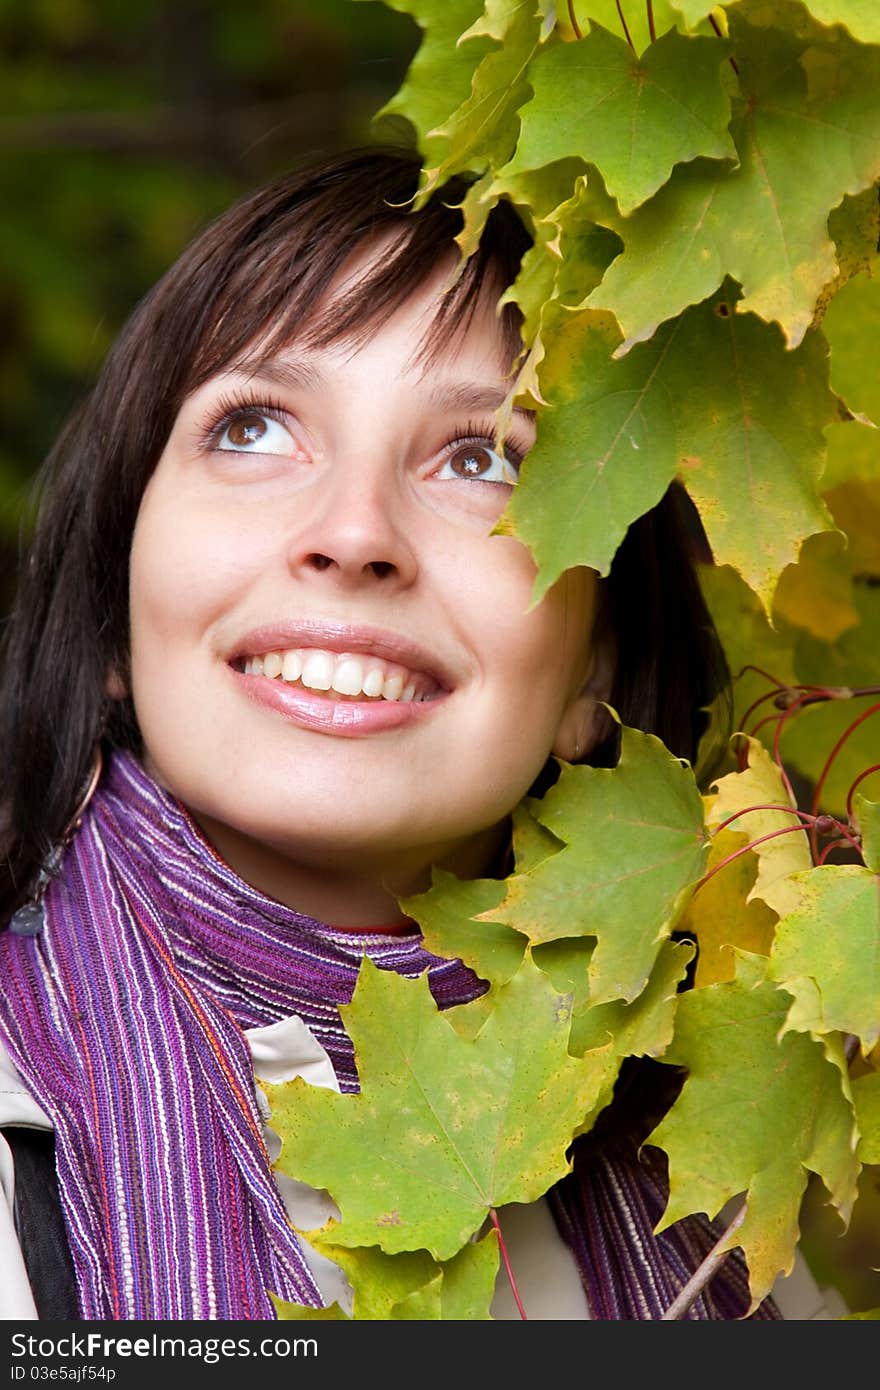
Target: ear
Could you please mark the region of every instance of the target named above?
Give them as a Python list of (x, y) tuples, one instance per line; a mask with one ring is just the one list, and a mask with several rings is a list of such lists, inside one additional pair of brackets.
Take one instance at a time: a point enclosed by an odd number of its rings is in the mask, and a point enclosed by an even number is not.
[(552, 755), (569, 762), (581, 761), (596, 744), (610, 732), (612, 725), (611, 717), (604, 705), (610, 698), (615, 668), (615, 652), (609, 635), (599, 640), (593, 648), (591, 668), (586, 680), (563, 712), (551, 750)]
[(119, 701), (125, 699), (129, 692), (126, 684), (120, 671), (114, 666), (109, 670), (105, 680), (105, 693), (111, 701)]

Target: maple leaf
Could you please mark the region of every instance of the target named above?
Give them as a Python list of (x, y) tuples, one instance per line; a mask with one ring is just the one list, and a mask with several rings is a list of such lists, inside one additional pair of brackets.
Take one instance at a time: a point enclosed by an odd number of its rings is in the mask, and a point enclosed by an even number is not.
[(849, 31), (853, 37), (865, 43), (880, 44), (880, 12), (874, 0), (802, 0), (805, 6), (815, 18), (825, 25), (843, 24)]
[(798, 345), (811, 324), (819, 295), (839, 271), (827, 227), (828, 215), (846, 194), (857, 194), (880, 176), (880, 51), (841, 40), (818, 55), (784, 31), (753, 28), (730, 14), (743, 97), (730, 128), (740, 160), (736, 168), (701, 159), (676, 167), (669, 181), (627, 220), (614, 224), (626, 246), (588, 302), (615, 315), (624, 333), (620, 353), (652, 335), (659, 324), (712, 294), (728, 275), (738, 281), (745, 293), (738, 312), (752, 312), (780, 324), (789, 347)]
[[(631, 1004), (619, 1001), (597, 1004), (590, 999), (589, 964), (595, 944), (582, 940), (552, 942), (534, 948), (532, 954), (536, 965), (548, 974), (556, 989), (570, 991), (572, 995), (572, 1019), (569, 1050), (575, 1057), (599, 1048), (611, 1039), (614, 1057), (619, 1060), (632, 1056), (661, 1056), (671, 1040), (678, 989), (694, 956), (694, 945), (688, 941), (662, 943), (646, 986)], [(609, 1078), (613, 1082), (616, 1076), (616, 1068)]]
[(514, 156), (502, 174), (534, 169), (574, 156), (597, 166), (623, 214), (628, 214), (660, 188), (676, 164), (702, 156), (736, 161), (736, 150), (727, 129), (731, 103), (719, 80), (719, 67), (725, 56), (725, 45), (715, 38), (685, 38), (671, 31), (638, 58), (624, 40), (593, 23), (590, 34), (576, 44), (552, 44), (539, 53), (528, 70), (533, 96), (520, 112), (521, 131)]
[(489, 44), (479, 42), (457, 47), (458, 36), (482, 13), (482, 0), (384, 0), (388, 7), (411, 16), (423, 31), (422, 41), (409, 67), (401, 89), (375, 114), (374, 123), (379, 131), (388, 126), (393, 131), (395, 121), (405, 120), (417, 135), (419, 149), (426, 160), (440, 160), (447, 146), (446, 138), (435, 133), (453, 109), (467, 98), (475, 70)]
[[(747, 841), (758, 840), (779, 830), (789, 830), (799, 822), (793, 812), (747, 808), (767, 806), (792, 806), (778, 767), (762, 744), (752, 737), (746, 741), (747, 765), (744, 770), (730, 773), (716, 782), (713, 795), (706, 799), (706, 821), (710, 828), (720, 825), (738, 812), (742, 813), (730, 824), (733, 829), (747, 832)], [(788, 834), (756, 844), (753, 852), (757, 858), (758, 870), (747, 900), (760, 899), (781, 916), (798, 901), (799, 893), (791, 884), (791, 876), (810, 869), (812, 861), (806, 832)]]
[[(856, 796), (856, 814), (870, 826), (864, 848), (869, 867), (854, 865), (823, 865), (791, 876), (787, 882), (797, 901), (778, 922), (768, 974), (794, 996), (785, 1027), (819, 1035), (837, 1031), (859, 1037), (865, 1056), (880, 1037), (880, 875), (880, 846), (877, 842), (876, 820), (880, 807)], [(846, 924), (843, 933), (833, 930), (838, 923)]]
[(858, 1154), (861, 1162), (875, 1165), (880, 1164), (880, 1073), (873, 1072), (855, 1079), (852, 1084), (852, 1089), (860, 1138)]
[(489, 167), (499, 167), (508, 160), (515, 146), (519, 130), (518, 110), (528, 97), (530, 90), (528, 79), (529, 64), (540, 47), (544, 33), (543, 19), (534, 0), (486, 0), (485, 13), (457, 41), (462, 48), (477, 40), (492, 40), (492, 49), (482, 57), (473, 74), (470, 94), (448, 117), (429, 134), (445, 143), (439, 163), (425, 167), (422, 198), (457, 172), (469, 170), (482, 173)]
[[(733, 948), (767, 956), (772, 942), (776, 913), (765, 904), (751, 896), (757, 874), (757, 858), (754, 852), (741, 853), (699, 888), (690, 900), (678, 924), (678, 932), (693, 935), (700, 946), (694, 981), (697, 988), (733, 979), (736, 973), (736, 959)], [(707, 866), (707, 873), (748, 845), (751, 836), (731, 829), (714, 834)]]
[(594, 1005), (617, 999), (632, 1001), (644, 988), (661, 944), (673, 928), (687, 889), (702, 873), (707, 851), (701, 802), (692, 771), (652, 736), (623, 726), (619, 763), (613, 770), (564, 765), (557, 784), (529, 809), (566, 846), (525, 874), (514, 874), (507, 882), (506, 900), (486, 914), (487, 920), (508, 923), (535, 944), (564, 937), (595, 936), (598, 942), (589, 964), (590, 994)]
[(734, 565), (768, 608), (781, 570), (796, 559), (804, 536), (830, 528), (831, 517), (815, 492), (824, 452), (823, 426), (837, 415), (836, 401), (827, 387), (825, 346), (814, 333), (795, 351), (785, 351), (779, 332), (754, 316), (733, 314), (734, 296), (724, 293), (709, 304), (693, 307), (619, 362), (611, 359), (619, 334), (606, 314), (560, 310), (555, 333), (544, 332), (545, 357), (539, 372), (540, 390), (550, 407), (540, 412), (536, 444), (527, 456), (500, 529), (510, 529), (531, 548), (539, 568), (533, 597), (541, 598), (567, 567), (583, 564), (605, 573), (630, 523), (656, 503), (678, 472), (697, 505), (717, 562)]
[(423, 1250), (388, 1255), (376, 1247), (347, 1248), (311, 1238), (317, 1248), (343, 1270), (353, 1291), (352, 1318), (334, 1303), (331, 1310), (316, 1310), (274, 1299), (279, 1318), (285, 1320), (484, 1320), (490, 1318), (489, 1309), (494, 1293), (498, 1262), (498, 1245), (495, 1231), (491, 1230), (480, 1240), (466, 1245), (450, 1260), (440, 1263)]
[(703, 1211), (713, 1218), (732, 1197), (745, 1192), (748, 1208), (743, 1224), (728, 1237), (724, 1248), (742, 1247), (750, 1270), (751, 1310), (768, 1294), (778, 1274), (790, 1272), (798, 1237), (798, 1214), (809, 1170), (820, 1176), (845, 1221), (856, 1197), (859, 1165), (854, 1152), (857, 1137), (846, 1065), (838, 1039), (830, 1037), (819, 1043), (807, 1034), (783, 1031), (790, 996), (765, 979), (766, 960), (740, 953), (736, 980), (684, 993), (678, 1001), (674, 1039), (663, 1060), (686, 1067), (689, 1075), (675, 1104), (646, 1141), (665, 1150), (669, 1158), (670, 1197), (657, 1231), (692, 1213)]
[(352, 1002), (340, 1011), (354, 1044), (361, 1091), (344, 1097), (297, 1080), (267, 1089), (275, 1128), (284, 1141), (277, 1167), (287, 1175), (329, 1190), (341, 1212), (341, 1220), (322, 1229), (324, 1242), (346, 1246), (377, 1245), (388, 1254), (425, 1248), (438, 1260), (450, 1259), (479, 1227), (491, 1209), (505, 1203), (534, 1201), (569, 1170), (566, 1146), (605, 1083), (607, 1047), (576, 1061), (567, 1054), (571, 1004), (528, 959), (498, 994), (493, 1012), (473, 1041), (460, 1037), (432, 1000), (425, 975), (411, 981), (378, 969), (365, 957)]

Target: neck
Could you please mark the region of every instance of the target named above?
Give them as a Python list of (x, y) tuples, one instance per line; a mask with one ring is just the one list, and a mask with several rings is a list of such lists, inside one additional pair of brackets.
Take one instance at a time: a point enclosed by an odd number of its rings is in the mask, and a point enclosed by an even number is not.
[(263, 893), (302, 914), (350, 931), (404, 932), (416, 925), (401, 907), (399, 900), (427, 891), (431, 883), (431, 869), (434, 864), (464, 879), (491, 872), (509, 835), (505, 822), (453, 846), (418, 849), (392, 855), (325, 854), (305, 860), (250, 838), (206, 815), (190, 813), (212, 847), (241, 878)]

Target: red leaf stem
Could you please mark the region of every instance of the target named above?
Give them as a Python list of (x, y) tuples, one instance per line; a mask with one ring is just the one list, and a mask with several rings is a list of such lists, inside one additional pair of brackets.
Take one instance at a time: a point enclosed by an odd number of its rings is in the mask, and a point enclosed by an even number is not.
[[(862, 723), (880, 710), (880, 702), (876, 702), (849, 724), (837, 740), (826, 760), (814, 789), (812, 810), (815, 816), (819, 803), (822, 791), (826, 780), (834, 761), (843, 745)], [(817, 844), (815, 828), (810, 831), (814, 857), (817, 849)]]
[(632, 51), (636, 52), (622, 9), (621, 0), (616, 0), (616, 6), (626, 40)]
[(780, 804), (757, 804), (743, 809), (730, 816), (713, 829), (712, 834), (717, 835), (730, 824), (744, 815), (759, 810), (773, 810), (783, 812), (801, 817), (805, 823), (810, 825), (814, 822), (815, 817), (806, 812)]
[[(723, 37), (720, 27), (714, 16), (710, 14), (708, 18), (716, 34), (719, 38)], [(733, 56), (729, 55), (729, 62), (734, 72), (739, 75), (739, 68)]]
[(718, 872), (734, 860), (763, 842), (784, 835), (795, 832), (800, 832), (806, 828), (799, 822), (798, 824), (782, 828), (759, 837), (726, 856), (710, 869), (696, 884), (694, 888), (694, 894)]
[(511, 1266), (507, 1249), (501, 1230), (496, 1210), (490, 1207), (490, 1216), (497, 1235), (500, 1251), (513, 1295), (522, 1320), (528, 1320), (524, 1307), (521, 1300), (513, 1271)]
[(574, 8), (574, 0), (568, 0), (568, 12), (571, 25), (577, 39), (583, 39), (583, 34), (579, 27)]
[(880, 763), (876, 763), (861, 772), (851, 785), (847, 796), (846, 805), (846, 810), (848, 818), (852, 821), (852, 804), (855, 792), (859, 784), (872, 773), (880, 771)]
[[(763, 677), (780, 690), (786, 690), (790, 688), (787, 684), (764, 669), (753, 664), (749, 663), (743, 666), (737, 674), (736, 680), (740, 678), (748, 671), (752, 671)], [(720, 35), (720, 31), (716, 27), (716, 32)]]
[(647, 16), (650, 38), (652, 43), (656, 41), (656, 27), (653, 9), (653, 0), (646, 0), (647, 6)]

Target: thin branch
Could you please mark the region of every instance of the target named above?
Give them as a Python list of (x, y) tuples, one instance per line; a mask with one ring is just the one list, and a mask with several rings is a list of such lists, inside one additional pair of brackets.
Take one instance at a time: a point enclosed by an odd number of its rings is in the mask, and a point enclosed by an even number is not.
[(511, 1266), (507, 1249), (501, 1230), (496, 1210), (491, 1207), (490, 1212), (491, 1220), (496, 1232), (502, 1258), (513, 1295), (522, 1320), (528, 1320), (524, 1307), (521, 1300), (513, 1271)]
[(655, 42), (657, 37), (655, 19), (653, 9), (653, 0), (646, 0), (647, 6), (647, 15), (649, 31), (651, 42)]
[(662, 1315), (661, 1320), (681, 1320), (730, 1253), (730, 1249), (722, 1249), (729, 1238), (744, 1222), (748, 1206), (744, 1201), (733, 1219), (670, 1306)]
[(574, 0), (568, 0), (568, 10), (570, 22), (575, 35), (577, 39), (583, 39), (583, 33), (579, 27), (574, 6)]

